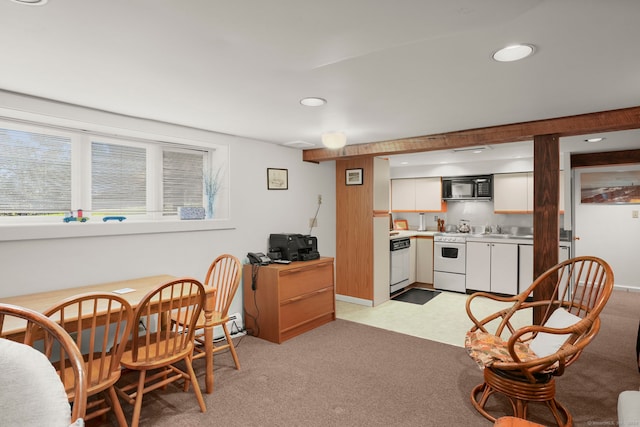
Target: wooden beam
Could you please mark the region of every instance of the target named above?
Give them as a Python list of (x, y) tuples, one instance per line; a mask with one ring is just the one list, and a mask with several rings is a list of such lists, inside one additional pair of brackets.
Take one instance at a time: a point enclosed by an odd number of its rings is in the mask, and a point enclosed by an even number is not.
[(594, 166), (601, 166), (623, 164), (631, 164), (640, 163), (640, 150), (624, 150), (620, 151), (595, 153), (580, 153), (571, 155), (571, 168)]
[[(534, 212), (533, 217), (534, 237), (533, 241), (534, 255), (534, 277), (538, 277), (558, 263), (559, 241), (559, 181), (560, 159), (559, 139), (558, 135), (540, 135), (534, 137)], [(551, 276), (547, 281), (539, 286), (534, 292), (533, 299), (537, 301), (551, 298), (555, 281)], [(541, 307), (535, 307), (534, 312), (534, 324), (540, 324), (544, 314)]]
[(628, 108), (563, 117), (460, 131), (361, 144), (349, 145), (337, 150), (325, 149), (309, 149), (303, 151), (303, 161), (315, 162), (362, 157), (390, 155), (469, 147), (480, 145), (507, 143), (533, 140), (536, 135), (548, 135), (553, 134), (560, 137), (625, 130), (640, 128), (640, 106)]

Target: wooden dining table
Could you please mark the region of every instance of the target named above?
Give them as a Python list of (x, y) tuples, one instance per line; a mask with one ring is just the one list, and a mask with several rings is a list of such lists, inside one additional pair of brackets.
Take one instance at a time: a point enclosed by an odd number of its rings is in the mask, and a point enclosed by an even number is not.
[[(0, 303), (11, 304), (31, 309), (42, 313), (64, 299), (77, 295), (90, 292), (115, 292), (127, 300), (131, 305), (135, 309), (146, 294), (160, 285), (178, 279), (178, 277), (167, 275), (156, 275), (147, 277), (69, 288), (22, 295), (0, 298)], [(205, 286), (206, 294), (205, 304), (203, 310), (205, 317), (205, 325), (204, 329), (205, 339), (205, 350), (206, 370), (205, 381), (207, 393), (212, 393), (214, 380), (213, 373), (213, 313), (215, 305), (216, 288)], [(4, 337), (11, 339), (20, 337), (24, 331), (25, 324), (17, 324), (13, 330), (10, 324), (5, 324), (3, 330)]]

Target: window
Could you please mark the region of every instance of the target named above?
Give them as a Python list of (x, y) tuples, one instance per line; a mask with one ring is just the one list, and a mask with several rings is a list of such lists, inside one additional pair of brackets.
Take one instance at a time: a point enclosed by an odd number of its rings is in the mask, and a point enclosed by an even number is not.
[[(116, 137), (70, 129), (0, 121), (0, 222), (6, 225), (25, 221), (61, 224), (64, 217), (77, 214), (79, 209), (83, 209), (83, 216), (96, 218), (89, 223), (103, 223), (99, 220), (107, 216), (126, 216), (127, 222), (142, 220), (150, 221), (176, 219), (179, 207), (203, 207), (209, 211), (214, 211), (208, 204), (205, 174), (208, 165), (226, 166), (228, 150), (218, 145), (204, 146), (183, 141), (158, 142), (137, 137)], [(218, 194), (216, 201), (223, 207), (220, 219), (228, 214), (226, 196)], [(223, 183), (217, 182), (216, 192)]]
[(147, 209), (146, 200), (146, 150), (142, 148), (98, 142), (91, 142), (91, 209), (94, 214), (103, 214), (116, 213), (121, 215), (146, 213)]
[(17, 129), (0, 128), (0, 216), (44, 216), (69, 211), (71, 204), (71, 188), (72, 143), (71, 138), (58, 135), (33, 132)]
[(203, 199), (204, 191), (203, 186), (204, 156), (202, 152), (171, 151), (163, 150), (163, 215), (175, 215), (178, 207), (199, 207), (203, 206)]

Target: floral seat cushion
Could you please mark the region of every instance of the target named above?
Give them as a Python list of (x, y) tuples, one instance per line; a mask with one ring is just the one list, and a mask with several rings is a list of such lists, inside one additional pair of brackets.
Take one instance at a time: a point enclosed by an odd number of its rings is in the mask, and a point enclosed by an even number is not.
[[(508, 342), (495, 335), (480, 331), (470, 331), (466, 333), (465, 342), (465, 347), (471, 358), (474, 359), (481, 369), (491, 366), (495, 361), (504, 362), (514, 362), (508, 350)], [(530, 361), (539, 357), (524, 343), (517, 342), (514, 348), (517, 356), (522, 361)]]

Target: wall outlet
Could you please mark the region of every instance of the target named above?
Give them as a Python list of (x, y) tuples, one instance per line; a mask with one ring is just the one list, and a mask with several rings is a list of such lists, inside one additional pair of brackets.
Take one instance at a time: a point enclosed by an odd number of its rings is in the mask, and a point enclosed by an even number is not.
[(317, 227), (317, 218), (310, 218), (309, 221), (309, 225), (310, 229), (312, 227)]
[(637, 219), (638, 217), (638, 210), (632, 210), (632, 218), (633, 218)]

